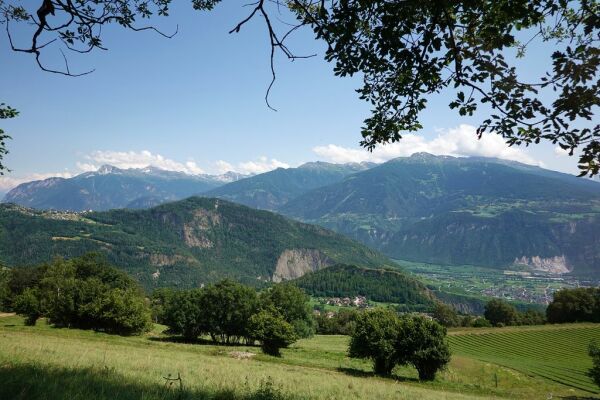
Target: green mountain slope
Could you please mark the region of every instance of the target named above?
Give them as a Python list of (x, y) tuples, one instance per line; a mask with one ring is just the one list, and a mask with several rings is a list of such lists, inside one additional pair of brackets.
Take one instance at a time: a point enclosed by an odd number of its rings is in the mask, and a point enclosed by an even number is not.
[(10, 266), (28, 265), (46, 261), (55, 256), (72, 257), (91, 251), (98, 251), (106, 254), (110, 261), (134, 276), (147, 287), (166, 286), (196, 286), (225, 277), (231, 277), (252, 285), (260, 285), (269, 280), (277, 281), (297, 277), (307, 272), (339, 263), (350, 263), (370, 267), (379, 267), (392, 262), (376, 252), (343, 236), (317, 226), (302, 224), (270, 212), (256, 210), (222, 200), (193, 197), (146, 210), (114, 210), (106, 212), (76, 213), (37, 211), (10, 204), (0, 205), (0, 263)]
[(227, 184), (206, 193), (207, 196), (222, 198), (252, 207), (261, 209), (274, 210), (291, 200), (313, 189), (341, 181), (345, 177), (353, 173), (363, 171), (374, 165), (367, 163), (333, 164), (323, 162), (312, 162), (304, 164), (297, 168), (291, 168), (285, 169), (281, 168), (265, 173)]
[(513, 264), (526, 264), (533, 268), (558, 272), (570, 270), (583, 274), (600, 274), (600, 185), (591, 181), (516, 163), (484, 158), (458, 158), (418, 154), (408, 158), (399, 158), (368, 170), (351, 175), (340, 182), (311, 191), (287, 203), (278, 211), (306, 222), (316, 223), (359, 240), (393, 257), (408, 260), (449, 264), (470, 264), (505, 268)]
[(348, 265), (337, 265), (324, 269), (309, 273), (293, 281), (293, 283), (314, 296), (323, 297), (344, 297), (365, 296), (374, 301), (410, 305), (433, 306), (433, 296), (427, 292), (424, 285), (398, 270), (364, 268)]

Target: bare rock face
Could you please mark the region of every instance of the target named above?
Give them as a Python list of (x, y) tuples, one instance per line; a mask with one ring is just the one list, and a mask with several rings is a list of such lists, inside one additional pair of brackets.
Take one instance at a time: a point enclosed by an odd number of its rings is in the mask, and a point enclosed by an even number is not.
[(214, 227), (220, 225), (221, 221), (220, 214), (217, 212), (218, 202), (215, 206), (215, 210), (211, 210), (199, 209), (195, 211), (193, 221), (183, 225), (182, 233), (184, 241), (188, 247), (192, 247), (209, 248), (213, 247), (213, 243), (207, 236), (207, 232), (211, 230)]
[(298, 278), (309, 272), (313, 272), (334, 264), (328, 257), (318, 250), (310, 249), (287, 249), (282, 252), (277, 261), (276, 268), (272, 278), (273, 282), (278, 282)]
[(535, 270), (542, 271), (547, 273), (556, 274), (562, 274), (570, 272), (571, 270), (564, 255), (562, 255), (553, 257), (543, 258), (539, 256), (524, 256), (520, 258), (515, 258), (514, 264), (521, 265), (525, 265), (530, 267)]

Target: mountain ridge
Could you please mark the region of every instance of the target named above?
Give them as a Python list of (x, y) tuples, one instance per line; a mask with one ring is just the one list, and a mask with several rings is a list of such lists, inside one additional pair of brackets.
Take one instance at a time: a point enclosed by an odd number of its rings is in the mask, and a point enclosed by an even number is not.
[(276, 210), (291, 200), (308, 191), (340, 181), (345, 177), (354, 173), (372, 168), (375, 164), (369, 163), (355, 163), (337, 164), (320, 162), (305, 163), (296, 168), (290, 168), (286, 169), (280, 168), (258, 175), (233, 182), (207, 192), (204, 195), (222, 198), (259, 209)]
[(310, 223), (315, 223), (344, 234), (383, 252), (390, 257), (415, 261), (453, 265), (468, 264), (501, 268), (508, 267), (525, 259), (531, 268), (553, 271), (600, 274), (600, 250), (595, 249), (600, 238), (600, 186), (592, 181), (515, 162), (485, 158), (463, 158), (417, 154), (410, 157), (397, 158), (367, 170), (350, 175), (340, 182), (312, 190), (292, 200), (277, 210), (283, 214)]
[(149, 288), (165, 286), (194, 287), (228, 277), (256, 286), (267, 282), (289, 279), (337, 263), (350, 263), (370, 267), (394, 266), (391, 261), (381, 254), (343, 236), (318, 226), (305, 224), (268, 211), (258, 210), (219, 199), (191, 197), (187, 199), (143, 210), (114, 210), (102, 212), (80, 212), (40, 211), (12, 204), (0, 204), (0, 262), (9, 266), (29, 265), (48, 261), (54, 256), (73, 257), (92, 251), (104, 253), (111, 262), (128, 272)]
[[(193, 175), (175, 171), (171, 171), (152, 166), (137, 168), (122, 169), (105, 163), (95, 171), (84, 172), (71, 178), (59, 178), (55, 177), (20, 184), (5, 194), (3, 202), (10, 202), (38, 209), (50, 209), (66, 211), (78, 211), (91, 210), (102, 211), (114, 208), (123, 208), (133, 204), (155, 205), (169, 201), (175, 201), (195, 194), (204, 192), (227, 183), (246, 177), (246, 175), (230, 172), (219, 175)], [(142, 202), (146, 198), (153, 198), (151, 202)]]

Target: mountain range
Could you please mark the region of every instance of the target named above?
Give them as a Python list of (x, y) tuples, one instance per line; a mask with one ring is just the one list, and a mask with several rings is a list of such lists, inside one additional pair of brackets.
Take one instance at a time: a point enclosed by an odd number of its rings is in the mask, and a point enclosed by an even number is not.
[(417, 153), (411, 157), (395, 159), (373, 168), (349, 176), (340, 182), (307, 192), (284, 205), (278, 211), (294, 218), (324, 226), (363, 242), (393, 258), (448, 265), (467, 264), (503, 268), (519, 265), (554, 273), (600, 274), (600, 185), (592, 181), (517, 163), (485, 158), (458, 158)]
[(3, 202), (18, 204), (27, 207), (67, 211), (82, 211), (89, 210), (100, 211), (118, 208), (147, 208), (170, 201), (174, 201), (207, 191), (248, 176), (233, 172), (220, 175), (191, 175), (180, 172), (168, 171), (153, 167), (134, 169), (122, 169), (108, 165), (103, 165), (96, 171), (83, 173), (72, 178), (54, 178), (24, 183), (9, 191), (5, 196)]
[[(256, 208), (274, 211), (300, 221), (319, 225), (343, 234), (395, 259), (450, 265), (468, 264), (496, 268), (526, 268), (548, 272), (600, 276), (600, 184), (594, 181), (510, 161), (480, 157), (460, 158), (419, 153), (409, 157), (398, 158), (379, 165), (368, 163), (333, 164), (321, 162), (305, 164), (297, 168), (279, 169), (227, 183), (199, 177), (194, 178), (194, 185), (179, 180), (161, 187), (179, 187), (179, 191), (168, 189), (158, 196), (152, 191), (144, 191), (140, 183), (123, 185), (123, 174), (104, 173), (106, 187), (94, 192), (109, 198), (124, 197), (119, 192), (132, 193), (126, 201), (105, 201), (102, 209), (118, 203), (119, 207), (146, 208), (189, 193), (221, 198)], [(36, 190), (21, 185), (6, 195), (5, 200), (36, 208), (74, 209), (72, 199), (82, 197), (60, 187), (41, 183), (31, 183)], [(72, 180), (83, 181), (89, 179), (81, 175)], [(47, 199), (52, 199), (54, 207), (50, 207)]]
[(302, 165), (297, 168), (281, 168), (246, 179), (242, 179), (208, 191), (205, 195), (213, 197), (218, 197), (256, 208), (275, 211), (294, 199), (312, 190), (339, 182), (349, 175), (369, 169), (377, 164), (371, 163), (358, 163), (336, 164), (321, 162), (310, 162)]

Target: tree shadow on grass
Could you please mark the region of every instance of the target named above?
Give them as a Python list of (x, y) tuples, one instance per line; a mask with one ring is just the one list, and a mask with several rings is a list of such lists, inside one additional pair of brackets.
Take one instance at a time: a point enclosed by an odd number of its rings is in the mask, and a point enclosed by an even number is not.
[(236, 343), (227, 343), (215, 342), (209, 339), (202, 338), (192, 339), (186, 338), (182, 336), (163, 336), (159, 337), (151, 337), (148, 339), (152, 341), (185, 344), (208, 345), (214, 346), (235, 347), (261, 347), (256, 344)]
[(126, 377), (109, 368), (103, 367), (85, 368), (79, 369), (52, 367), (43, 367), (29, 364), (21, 365), (12, 365), (8, 363), (0, 366), (0, 399), (25, 400), (51, 400), (58, 399), (81, 400), (189, 400), (287, 400), (292, 398), (283, 394), (280, 389), (271, 383), (261, 384), (260, 388), (241, 394), (231, 390), (210, 390), (186, 389), (185, 376), (182, 381), (182, 388), (178, 380), (169, 385), (162, 377), (157, 376), (157, 384), (145, 384)]
[[(365, 378), (374, 377), (378, 376), (371, 371), (366, 371), (353, 368), (340, 367), (336, 370), (350, 376)], [(417, 378), (401, 376), (392, 373), (392, 375), (386, 376), (379, 376), (382, 378), (392, 379), (401, 382), (421, 382)]]
[(336, 370), (350, 376), (363, 378), (374, 377), (375, 375), (373, 372), (367, 371), (351, 368), (344, 367), (340, 367)]
[(218, 344), (210, 340), (201, 338), (193, 339), (186, 338), (182, 336), (163, 336), (159, 337), (149, 337), (149, 340), (159, 342), (164, 342), (184, 344), (209, 345), (215, 345)]

